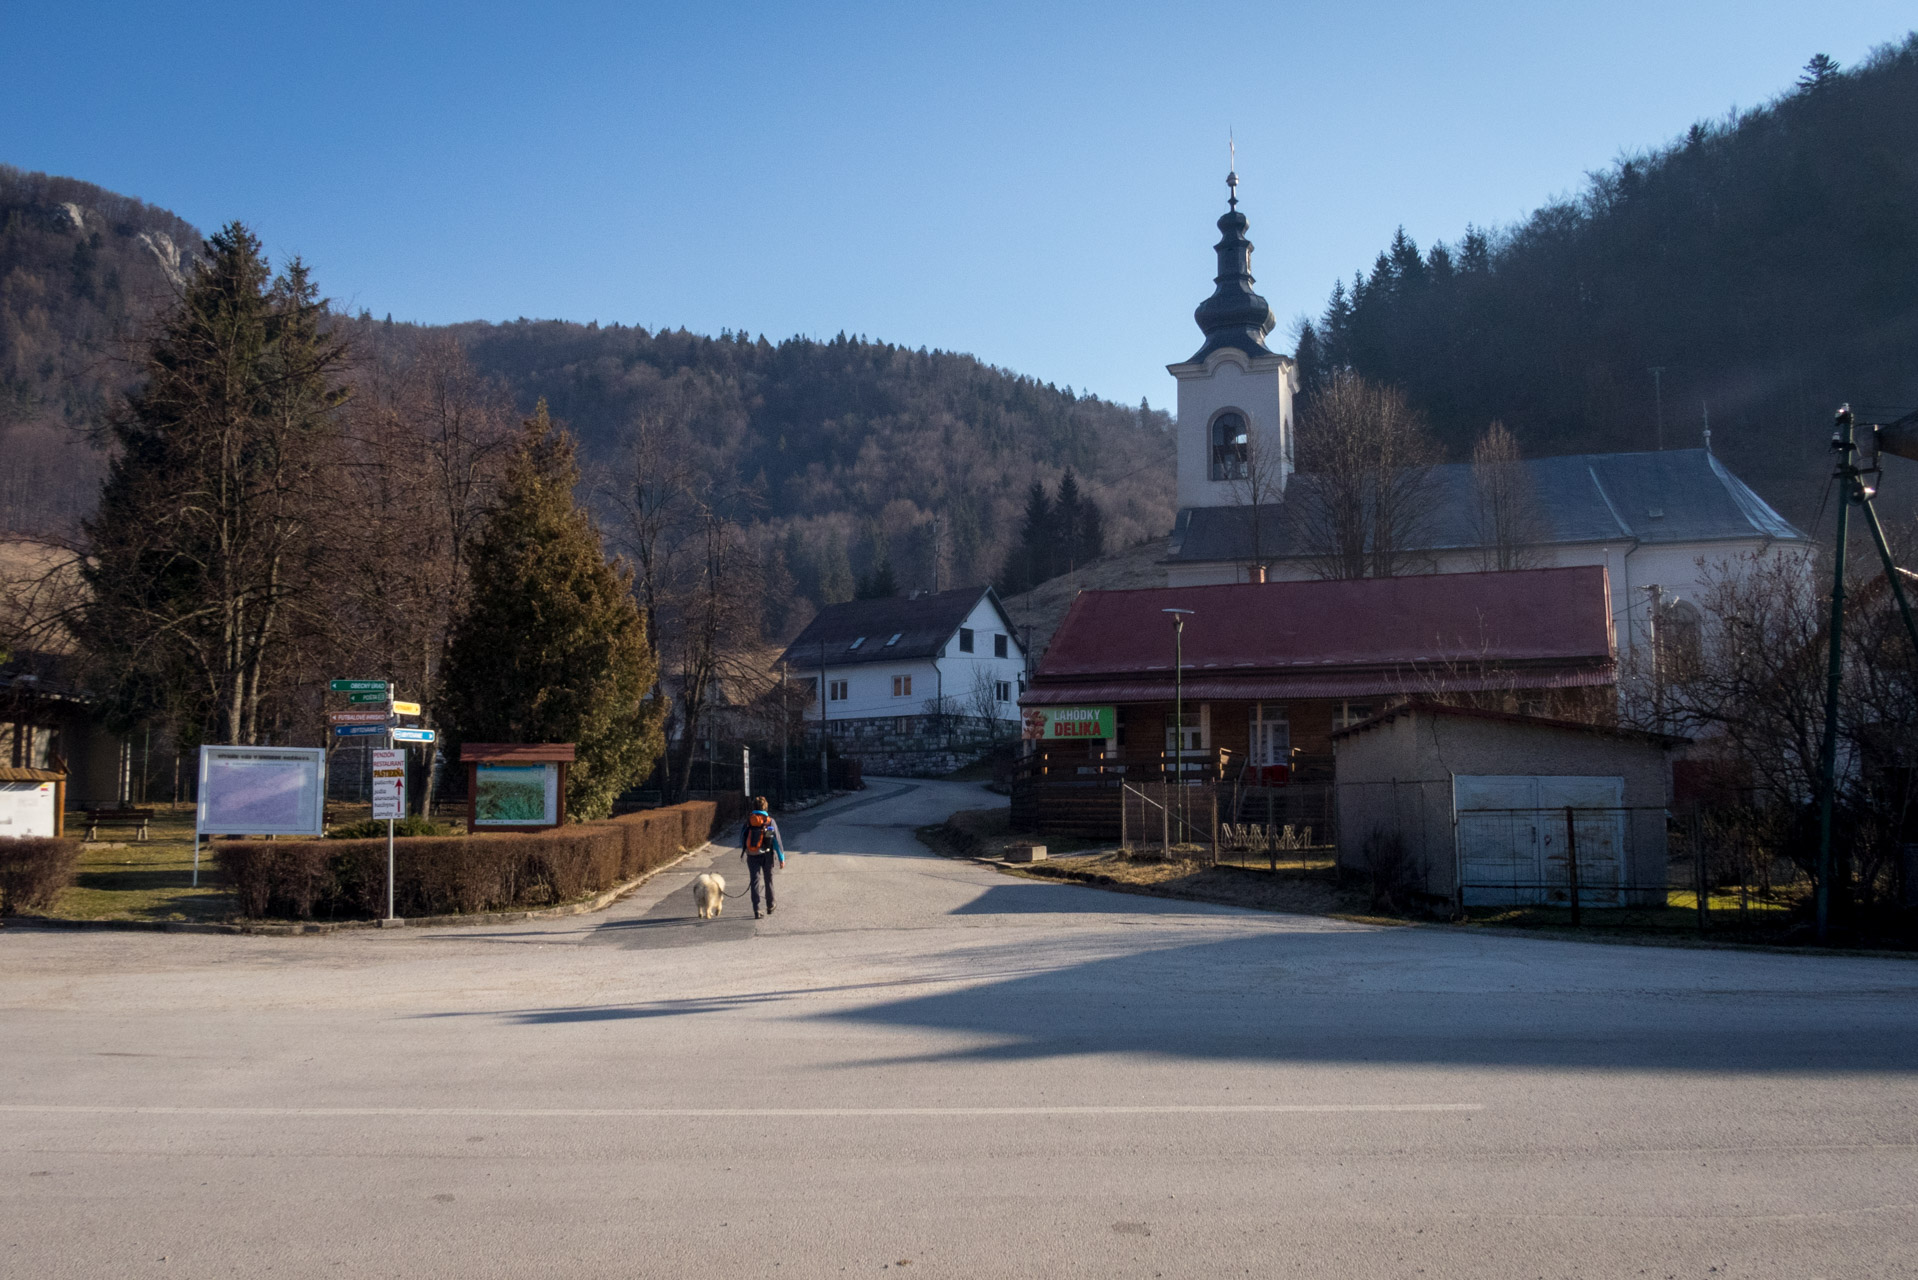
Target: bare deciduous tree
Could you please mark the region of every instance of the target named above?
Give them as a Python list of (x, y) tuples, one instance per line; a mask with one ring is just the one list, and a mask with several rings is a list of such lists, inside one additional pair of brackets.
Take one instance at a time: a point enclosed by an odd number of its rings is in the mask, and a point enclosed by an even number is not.
[(1480, 569), (1503, 571), (1536, 567), (1542, 562), (1538, 549), (1544, 534), (1543, 519), (1515, 437), (1498, 421), (1494, 421), (1474, 446), (1471, 466), (1472, 508), (1470, 513)]
[(1438, 455), (1421, 415), (1410, 407), (1402, 391), (1339, 372), (1317, 393), (1299, 423), (1300, 476), (1294, 478), (1287, 505), (1297, 543), (1307, 554), (1318, 577), (1335, 579), (1396, 576), (1416, 569), (1416, 550), (1430, 522), (1437, 497), (1430, 470)]

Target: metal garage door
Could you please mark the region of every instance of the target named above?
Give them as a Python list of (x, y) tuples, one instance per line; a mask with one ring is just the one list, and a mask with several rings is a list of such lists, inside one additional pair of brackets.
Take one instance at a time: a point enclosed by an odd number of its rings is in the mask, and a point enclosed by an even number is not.
[(1560, 904), (1570, 902), (1565, 809), (1571, 806), (1581, 906), (1620, 906), (1624, 863), (1623, 779), (1619, 777), (1534, 775), (1459, 775), (1454, 778), (1459, 880), (1464, 905)]

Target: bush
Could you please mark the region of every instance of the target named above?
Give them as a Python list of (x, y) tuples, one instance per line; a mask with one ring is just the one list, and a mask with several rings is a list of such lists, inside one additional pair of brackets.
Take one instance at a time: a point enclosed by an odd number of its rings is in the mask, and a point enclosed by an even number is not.
[(48, 910), (62, 891), (73, 883), (81, 843), (78, 839), (47, 837), (0, 837), (0, 915), (12, 915), (24, 910)]
[[(457, 835), (457, 829), (449, 824), (437, 823), (419, 815), (410, 815), (393, 823), (393, 834), (397, 837), (411, 838), (428, 836), (445, 837)], [(387, 821), (382, 819), (369, 819), (332, 828), (327, 833), (327, 838), (340, 839), (385, 838), (387, 834)]]
[[(394, 911), (403, 916), (458, 914), (556, 904), (601, 891), (661, 866), (711, 837), (724, 805), (700, 801), (599, 822), (574, 824), (544, 832), (457, 836), (419, 835), (395, 846)], [(383, 822), (378, 837), (296, 841), (221, 841), (213, 846), (217, 866), (235, 892), (242, 917), (261, 918), (271, 915), (311, 918), (317, 910), (333, 916), (384, 916), (386, 908), (387, 849)]]

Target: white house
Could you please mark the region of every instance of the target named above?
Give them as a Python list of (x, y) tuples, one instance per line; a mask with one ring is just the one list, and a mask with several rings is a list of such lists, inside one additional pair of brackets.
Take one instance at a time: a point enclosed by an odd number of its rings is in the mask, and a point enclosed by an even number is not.
[[(1194, 313), (1206, 342), (1190, 360), (1168, 366), (1178, 384), (1177, 490), (1181, 507), (1165, 560), (1168, 587), (1274, 580), (1316, 578), (1314, 549), (1298, 545), (1298, 530), (1285, 516), (1287, 503), (1297, 504), (1314, 477), (1292, 474), (1295, 363), (1263, 345), (1276, 320), (1265, 300), (1253, 292), (1246, 218), (1236, 209), (1236, 177), (1227, 177), (1233, 195), (1222, 219), (1215, 292)], [(1526, 460), (1520, 487), (1533, 518), (1524, 551), (1528, 567), (1606, 566), (1617, 637), (1629, 652), (1645, 642), (1655, 610), (1666, 626), (1696, 626), (1698, 600), (1716, 569), (1741, 556), (1782, 546), (1808, 555), (1813, 544), (1712, 455), (1707, 434), (1704, 448), (1643, 453), (1574, 455)], [(1428, 470), (1429, 512), (1407, 547), (1415, 572), (1469, 572), (1485, 568), (1486, 538), (1477, 527), (1473, 467), (1448, 463)]]
[(832, 604), (821, 611), (780, 656), (786, 677), (811, 693), (806, 720), (815, 727), (822, 717), (839, 750), (858, 759), (873, 773), (939, 774), (961, 766), (1000, 739), (1016, 735), (1026, 666), (1025, 653), (1011, 620), (990, 586)]

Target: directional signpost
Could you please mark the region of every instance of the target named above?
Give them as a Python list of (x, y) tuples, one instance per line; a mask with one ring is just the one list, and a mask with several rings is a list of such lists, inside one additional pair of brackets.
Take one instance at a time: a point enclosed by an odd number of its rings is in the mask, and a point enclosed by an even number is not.
[(395, 821), (404, 815), (406, 762), (404, 750), (387, 749), (372, 751), (373, 816), (376, 820), (384, 818), (388, 823), (388, 912), (384, 923), (397, 924), (394, 908), (395, 859), (394, 854), (394, 839)]
[(382, 925), (394, 926), (403, 923), (395, 915), (395, 825), (406, 813), (406, 753), (399, 744), (427, 745), (436, 743), (435, 730), (399, 725), (399, 716), (418, 717), (424, 712), (420, 703), (397, 700), (391, 681), (339, 679), (329, 681), (329, 693), (342, 695), (352, 708), (328, 711), (328, 721), (336, 738), (382, 738), (384, 743), (370, 752), (373, 818), (388, 822), (388, 911)]

